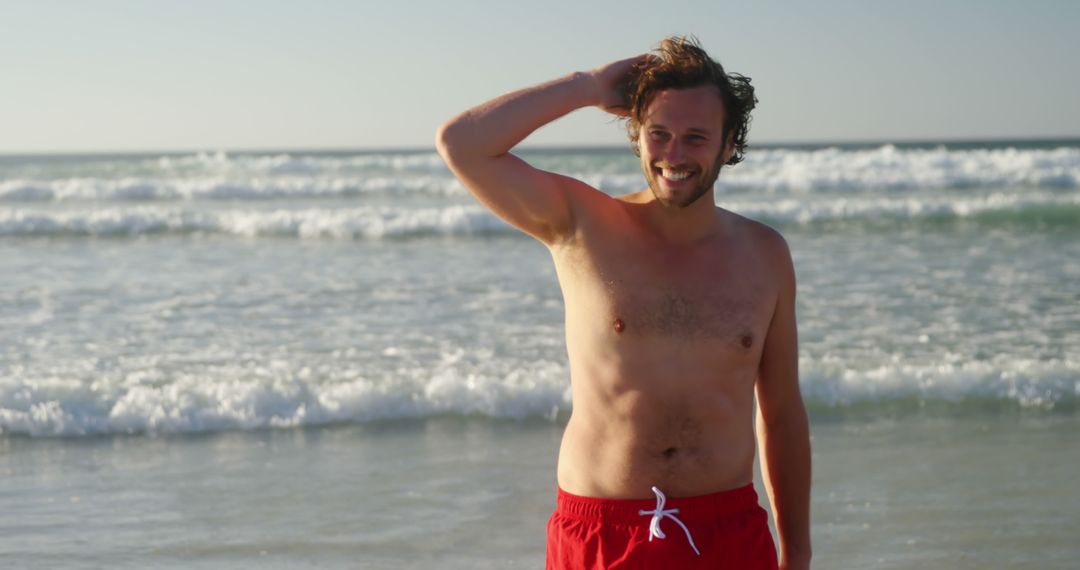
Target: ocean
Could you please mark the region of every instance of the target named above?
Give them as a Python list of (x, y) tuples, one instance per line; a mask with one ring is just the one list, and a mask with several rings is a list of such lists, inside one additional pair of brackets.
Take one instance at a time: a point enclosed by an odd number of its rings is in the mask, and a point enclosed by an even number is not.
[[(547, 251), (476, 204), (432, 150), (314, 152), (205, 152), (114, 155), (0, 156), (0, 559), (10, 568), (158, 567), (535, 568), (543, 565), (543, 527), (554, 503), (554, 455), (571, 406), (559, 287)], [(1075, 568), (1080, 524), (1080, 413), (1080, 140), (776, 145), (751, 146), (744, 163), (721, 172), (717, 204), (777, 227), (791, 246), (797, 272), (801, 382), (814, 433), (814, 556), (820, 568)], [(645, 187), (637, 160), (626, 148), (526, 149), (519, 154), (539, 167), (577, 177), (614, 196)]]

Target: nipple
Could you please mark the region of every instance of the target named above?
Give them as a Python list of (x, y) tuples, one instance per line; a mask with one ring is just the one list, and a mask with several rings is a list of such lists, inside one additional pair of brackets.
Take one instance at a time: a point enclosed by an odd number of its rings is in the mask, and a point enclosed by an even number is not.
[(616, 318), (613, 323), (613, 327), (616, 333), (622, 333), (625, 328), (625, 324), (621, 318)]
[(741, 343), (744, 348), (751, 348), (753, 340), (751, 335), (746, 334), (741, 337)]

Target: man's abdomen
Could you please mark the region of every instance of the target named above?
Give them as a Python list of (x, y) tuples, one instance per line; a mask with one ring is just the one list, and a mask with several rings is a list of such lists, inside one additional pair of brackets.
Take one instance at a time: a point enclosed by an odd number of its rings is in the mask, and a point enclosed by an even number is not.
[(739, 487), (751, 482), (755, 448), (750, 394), (713, 390), (649, 390), (628, 391), (615, 398), (585, 390), (575, 390), (574, 410), (563, 437), (559, 459), (558, 478), (560, 487), (575, 495), (620, 498), (647, 498), (652, 496), (651, 487), (655, 485), (671, 496), (697, 496)]

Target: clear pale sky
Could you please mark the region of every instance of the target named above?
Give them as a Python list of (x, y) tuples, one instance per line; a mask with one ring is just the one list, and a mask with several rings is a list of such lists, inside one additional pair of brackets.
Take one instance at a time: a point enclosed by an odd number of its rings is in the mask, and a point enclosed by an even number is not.
[[(1068, 1), (938, 1), (696, 2), (482, 1), (351, 2), (341, 1), (27, 1), (0, 4), (0, 153), (30, 152), (431, 147), (436, 126), (457, 112), (500, 93), (646, 51), (667, 34), (694, 34), (727, 69), (753, 77), (760, 101), (751, 132), (751, 142), (1060, 137), (1080, 137), (1080, 77), (1075, 59), (1080, 50), (1080, 3)], [(626, 141), (620, 126), (590, 108), (543, 129), (527, 141), (535, 145), (618, 145)]]

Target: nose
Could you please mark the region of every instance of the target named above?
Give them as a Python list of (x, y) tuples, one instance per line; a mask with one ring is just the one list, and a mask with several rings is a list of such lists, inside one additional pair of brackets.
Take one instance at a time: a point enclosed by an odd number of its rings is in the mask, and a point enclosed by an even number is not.
[(673, 165), (677, 165), (682, 163), (685, 156), (685, 147), (679, 140), (675, 139), (670, 142), (666, 151), (666, 160)]

